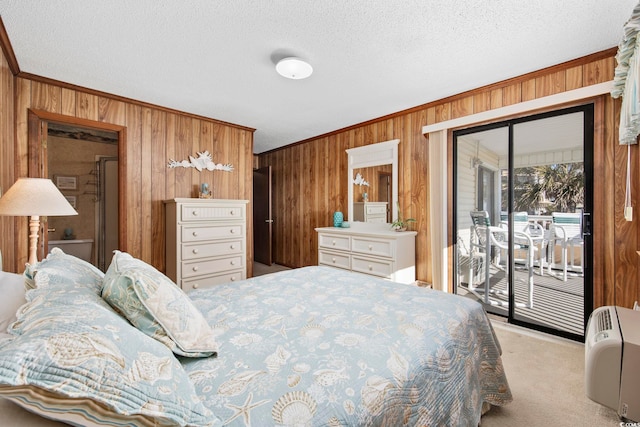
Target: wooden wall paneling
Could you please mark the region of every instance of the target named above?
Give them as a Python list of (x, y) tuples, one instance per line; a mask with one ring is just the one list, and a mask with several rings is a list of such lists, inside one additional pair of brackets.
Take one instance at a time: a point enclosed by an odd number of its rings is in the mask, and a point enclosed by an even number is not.
[[(177, 161), (188, 160), (188, 155), (194, 155), (190, 135), (190, 118), (182, 116), (176, 116), (175, 148), (177, 159)], [(178, 167), (174, 169), (175, 171), (175, 185), (176, 193), (174, 197), (182, 198), (183, 197), (192, 197), (191, 190), (191, 170), (187, 168)]]
[[(141, 207), (144, 200), (141, 187), (141, 183), (143, 178), (142, 173), (143, 152), (142, 151), (142, 117), (141, 119), (142, 109), (140, 106), (129, 104), (127, 107), (127, 144), (126, 148), (127, 168), (127, 173), (125, 185), (126, 189), (125, 202), (127, 207), (131, 207), (125, 212), (127, 229), (126, 238), (126, 244), (127, 250), (133, 257), (141, 257), (142, 251), (142, 240), (144, 236), (142, 228), (143, 224), (140, 212)], [(150, 262), (150, 259), (140, 258), (146, 262)]]
[(461, 117), (466, 116), (474, 112), (474, 104), (473, 106), (474, 96), (467, 96), (467, 97), (455, 100), (451, 102), (451, 118), (453, 119)]
[[(98, 112), (97, 121), (125, 126), (126, 124), (126, 104), (120, 101), (104, 97), (100, 97), (98, 100)], [(64, 88), (63, 93), (64, 95)]]
[(153, 260), (154, 246), (158, 244), (153, 239), (154, 227), (152, 213), (155, 200), (153, 190), (153, 164), (152, 141), (152, 110), (142, 106), (140, 114), (140, 145), (141, 159), (148, 159), (148, 161), (141, 161), (140, 170), (141, 181), (140, 182), (140, 190), (142, 202), (138, 211), (141, 219), (141, 243), (140, 258), (147, 261), (148, 263), (153, 264)]
[[(76, 117), (81, 118), (98, 121), (99, 115), (98, 96), (82, 92), (77, 92), (76, 111)], [(62, 113), (62, 107), (60, 112)], [(62, 98), (62, 92), (61, 95)]]
[[(197, 119), (191, 119), (190, 122), (191, 127), (190, 131), (191, 139), (191, 145), (190, 156), (198, 157), (197, 153), (207, 151), (211, 152), (207, 146), (201, 141), (201, 121)], [(208, 177), (214, 172), (205, 170), (199, 171), (194, 168), (190, 168), (190, 197), (198, 197), (200, 185), (203, 182), (208, 182)]]
[(61, 88), (61, 114), (69, 116), (76, 116), (76, 91), (66, 88)]
[(61, 113), (61, 103), (62, 93), (60, 87), (38, 82), (33, 82), (32, 86), (30, 107), (36, 109), (43, 110), (55, 113)]
[(614, 79), (615, 61), (615, 56), (604, 58), (586, 63), (583, 69), (583, 81), (585, 86), (591, 85), (608, 81)]
[(291, 197), (291, 212), (300, 226), (295, 228), (291, 260), (294, 265), (305, 265), (302, 261), (304, 248), (304, 241), (307, 235), (302, 225), (304, 224), (304, 208), (305, 200), (304, 195), (303, 168), (306, 167), (305, 160), (303, 157), (303, 152), (302, 145), (296, 145), (292, 151), (292, 174), (291, 179), (294, 193), (296, 196)]
[(418, 200), (418, 205), (419, 213), (417, 217), (419, 224), (417, 228), (418, 234), (416, 238), (416, 277), (431, 283), (433, 278), (431, 264), (427, 261), (431, 259), (431, 243), (429, 229), (430, 220), (429, 209), (429, 205), (428, 156), (428, 143), (422, 134), (422, 124), (426, 122), (427, 113), (425, 109), (412, 114), (411, 119), (411, 131), (416, 150), (419, 154), (418, 164), (418, 168), (414, 173), (418, 178), (421, 187)]
[[(15, 179), (28, 176), (28, 109), (30, 105), (31, 97), (31, 84), (28, 80), (20, 79), (16, 79), (15, 138), (15, 154), (14, 175)], [(22, 272), (28, 259), (28, 221), (24, 218), (14, 218), (15, 229), (14, 236), (15, 241), (14, 250), (15, 255), (14, 260), (15, 263), (13, 267), (15, 272)]]
[(249, 276), (253, 276), (254, 258), (254, 246), (253, 217), (253, 210), (254, 206), (253, 197), (253, 166), (254, 162), (253, 149), (253, 133), (242, 129), (241, 134), (243, 141), (244, 152), (241, 153), (240, 160), (241, 167), (240, 171), (244, 171), (244, 186), (241, 198), (249, 201), (247, 209), (247, 224), (252, 224), (246, 229), (247, 241), (247, 254), (248, 258), (247, 273)]
[(171, 173), (167, 165), (169, 160), (166, 156), (167, 113), (155, 109), (151, 111), (151, 126), (150, 130), (151, 136), (151, 143), (150, 152), (152, 168), (151, 175), (151, 183), (152, 205), (151, 209), (152, 225), (152, 264), (161, 271), (165, 271), (165, 212), (163, 200), (167, 199), (166, 194), (166, 185), (167, 178)]
[[(232, 143), (230, 147), (231, 151), (231, 155), (230, 157), (235, 167), (233, 173), (226, 173), (231, 179), (232, 184), (229, 189), (232, 192), (229, 194), (237, 194), (241, 195), (244, 194), (244, 179), (245, 165), (242, 158), (244, 143), (243, 132), (238, 129), (230, 129), (232, 137), (231, 138)], [(250, 163), (247, 167), (251, 168)]]
[[(299, 228), (303, 234), (302, 245), (302, 254), (300, 257), (302, 265), (309, 265), (309, 259), (312, 259), (314, 251), (313, 244), (313, 239), (310, 238), (314, 233), (306, 231), (315, 229), (314, 212), (315, 208), (314, 191), (313, 185), (315, 184), (315, 179), (317, 172), (315, 160), (313, 157), (313, 145), (317, 144), (301, 144), (302, 154), (302, 162), (300, 162), (302, 167), (301, 180), (302, 193), (303, 197), (302, 210), (303, 226)], [(304, 254), (310, 254), (306, 258)]]
[(565, 91), (565, 71), (561, 70), (556, 72), (544, 75), (536, 78), (535, 91), (535, 97), (538, 98), (555, 94)]
[(565, 71), (565, 87), (567, 91), (577, 89), (583, 87), (583, 65), (579, 65), (570, 68)]
[[(172, 113), (166, 113), (165, 145), (164, 148), (167, 162), (172, 160), (181, 161), (178, 155), (176, 148), (177, 120), (177, 116)], [(166, 200), (176, 198), (176, 175), (178, 168), (167, 168), (167, 176), (165, 180), (165, 190), (164, 199)]]
[(290, 244), (291, 240), (290, 233), (295, 227), (295, 222), (290, 207), (290, 199), (293, 189), (290, 176), (292, 164), (291, 163), (291, 150), (282, 153), (282, 166), (279, 177), (280, 183), (278, 184), (282, 189), (281, 194), (282, 194), (280, 218), (279, 241), (285, 244), (281, 251), (282, 260), (286, 266), (295, 266), (291, 262), (289, 253), (291, 245)]
[[(14, 141), (14, 125), (15, 121), (14, 112), (14, 89), (15, 91), (14, 79), (7, 60), (4, 55), (0, 55), (0, 158), (5, 160), (0, 165), (0, 189), (2, 193), (8, 190), (16, 180), (13, 167), (16, 162), (16, 155)], [(17, 236), (15, 234), (16, 226), (14, 217), (0, 216), (0, 250), (2, 254), (3, 260), (0, 270), (16, 271), (16, 259), (13, 244)]]
[[(214, 141), (215, 145), (214, 149), (217, 154), (217, 158), (213, 158), (216, 163), (222, 163), (224, 164), (231, 163), (227, 146), (224, 142), (225, 141), (229, 140), (228, 128), (224, 126), (216, 126), (216, 136)], [(219, 172), (216, 174), (212, 175), (213, 185), (217, 188), (215, 197), (220, 198), (227, 198), (229, 182), (229, 177), (226, 172)]]
[(521, 83), (521, 102), (532, 100), (536, 98), (536, 78), (531, 78)]
[[(625, 184), (615, 186), (614, 192), (615, 220), (615, 244), (616, 261), (615, 270), (616, 274), (615, 283), (615, 300), (631, 303), (634, 299), (638, 278), (637, 272), (638, 256), (636, 252), (638, 248), (638, 233), (636, 223), (628, 222), (624, 219)], [(625, 183), (626, 176), (627, 147), (616, 144), (614, 151), (615, 161), (615, 182)], [(637, 162), (631, 162), (632, 182), (637, 181)], [(637, 156), (637, 147), (633, 146), (631, 152)]]
[(484, 92), (477, 94), (473, 94), (473, 109), (474, 113), (478, 113), (486, 111), (491, 109), (492, 101), (494, 97), (494, 92), (493, 90), (489, 92)]
[(523, 101), (522, 87), (522, 83), (516, 83), (504, 87), (502, 90), (502, 104), (500, 105), (492, 103), (492, 109), (499, 108), (505, 106), (516, 104)]

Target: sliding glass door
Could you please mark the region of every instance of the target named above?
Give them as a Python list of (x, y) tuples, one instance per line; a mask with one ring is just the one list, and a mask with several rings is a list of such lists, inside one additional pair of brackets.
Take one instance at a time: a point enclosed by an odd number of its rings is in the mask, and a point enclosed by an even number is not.
[(488, 312), (507, 317), (509, 321), (575, 339), (582, 339), (585, 325), (585, 313), (590, 311), (592, 303), (590, 265), (590, 227), (593, 137), (593, 108), (591, 104), (454, 132), (455, 181), (454, 186), (456, 258), (455, 277), (456, 292), (481, 302)]

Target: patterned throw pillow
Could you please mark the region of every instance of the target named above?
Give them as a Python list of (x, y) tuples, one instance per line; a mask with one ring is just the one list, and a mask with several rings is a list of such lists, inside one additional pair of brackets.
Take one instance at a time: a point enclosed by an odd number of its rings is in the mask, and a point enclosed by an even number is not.
[[(83, 284), (93, 289), (99, 294), (102, 288), (102, 281), (104, 277), (104, 273), (91, 264), (83, 260), (72, 255), (66, 254), (59, 248), (53, 248), (46, 258), (34, 265), (27, 264), (24, 274), (26, 289), (32, 289), (38, 286), (49, 286), (50, 283), (54, 285), (67, 283), (76, 284)], [(35, 275), (41, 272), (40, 276), (36, 285)], [(65, 273), (59, 276), (58, 273)]]
[(143, 334), (115, 312), (99, 295), (99, 282), (89, 283), (86, 276), (76, 274), (68, 263), (60, 262), (60, 254), (55, 255), (40, 262), (34, 278), (35, 288), (26, 292), (27, 303), (19, 310), (16, 321), (8, 328), (12, 338), (0, 340), (0, 395), (49, 418), (69, 422), (74, 425), (145, 425), (154, 426), (177, 425), (201, 426), (216, 425), (219, 421), (205, 408), (195, 392), (194, 386), (179, 362), (168, 348)]
[(111, 264), (105, 276), (102, 293), (104, 299), (141, 331), (166, 345), (176, 354), (189, 357), (207, 357), (216, 354), (217, 344), (212, 330), (201, 313), (192, 303), (188, 296), (167, 277), (150, 265), (123, 252), (115, 251)]

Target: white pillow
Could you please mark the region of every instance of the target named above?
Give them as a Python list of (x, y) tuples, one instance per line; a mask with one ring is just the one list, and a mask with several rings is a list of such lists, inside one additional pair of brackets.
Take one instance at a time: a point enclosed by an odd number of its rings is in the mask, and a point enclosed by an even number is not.
[(26, 303), (25, 294), (25, 278), (21, 275), (13, 273), (5, 272), (0, 271), (0, 334), (6, 333), (8, 326), (16, 320), (16, 314), (19, 308)]

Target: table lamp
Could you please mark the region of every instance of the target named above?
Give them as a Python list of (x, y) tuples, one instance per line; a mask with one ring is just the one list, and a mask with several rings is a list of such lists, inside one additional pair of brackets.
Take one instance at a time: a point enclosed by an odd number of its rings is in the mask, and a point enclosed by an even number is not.
[(40, 216), (65, 216), (78, 214), (50, 179), (42, 178), (19, 178), (0, 199), (0, 215), (9, 216), (29, 216), (29, 256), (28, 263), (32, 265), (37, 264), (37, 243), (39, 234)]

